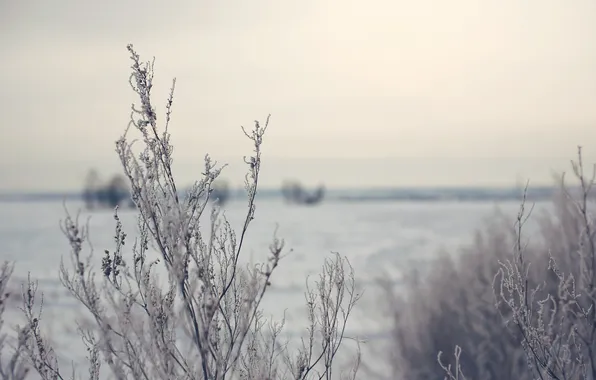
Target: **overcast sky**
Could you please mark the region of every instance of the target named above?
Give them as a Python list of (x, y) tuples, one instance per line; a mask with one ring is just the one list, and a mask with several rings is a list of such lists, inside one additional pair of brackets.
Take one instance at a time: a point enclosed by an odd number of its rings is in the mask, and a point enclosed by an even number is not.
[(185, 184), (198, 176), (205, 152), (230, 165), (227, 176), (233, 183), (241, 183), (242, 156), (251, 150), (239, 127), (273, 114), (264, 147), (263, 185), (276, 186), (285, 178), (297, 177), (308, 183), (325, 182), (328, 186), (510, 185), (527, 176), (538, 182), (549, 182), (551, 169), (565, 170), (579, 143), (585, 147), (587, 161), (596, 162), (596, 3), (592, 0), (372, 0), (364, 1), (336, 0), (120, 1), (41, 0), (29, 1), (0, 1), (0, 190), (78, 189), (89, 167), (96, 167), (106, 175), (118, 169), (113, 144), (126, 126), (134, 96), (128, 86), (129, 58), (125, 45), (131, 41), (144, 59), (156, 57), (155, 103), (162, 108), (173, 76), (178, 79), (172, 128), (179, 180)]

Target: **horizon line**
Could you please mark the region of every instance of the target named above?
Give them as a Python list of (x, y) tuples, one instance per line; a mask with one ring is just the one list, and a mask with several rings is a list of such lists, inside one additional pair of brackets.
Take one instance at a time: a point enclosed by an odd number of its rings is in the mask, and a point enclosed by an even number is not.
[[(396, 190), (511, 190), (523, 188), (526, 185), (518, 185), (504, 184), (502, 185), (404, 185), (382, 186), (323, 186), (328, 191), (373, 191)], [(52, 190), (34, 189), (8, 190), (0, 189), (0, 196), (15, 195), (72, 195), (82, 193), (84, 189), (58, 189)], [(527, 189), (548, 189), (557, 188), (556, 184), (547, 185), (543, 183), (537, 183), (533, 185), (531, 180)], [(260, 186), (258, 190), (263, 191), (277, 191), (281, 192), (281, 186)], [(232, 191), (244, 190), (242, 186), (229, 186)], [(182, 188), (182, 191), (191, 186), (191, 184)]]

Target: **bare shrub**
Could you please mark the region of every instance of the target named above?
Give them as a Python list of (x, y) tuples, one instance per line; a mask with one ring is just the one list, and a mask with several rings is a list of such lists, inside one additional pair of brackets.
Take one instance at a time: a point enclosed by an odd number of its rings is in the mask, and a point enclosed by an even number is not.
[[(447, 367), (452, 368), (454, 376), (461, 368), (470, 379), (524, 379), (517, 376), (525, 372), (525, 361), (516, 337), (508, 334), (503, 324), (501, 316), (495, 307), (493, 288), (492, 284), (494, 275), (499, 267), (498, 258), (505, 258), (509, 255), (513, 236), (502, 215), (498, 215), (477, 233), (473, 243), (463, 248), (456, 259), (444, 252), (430, 263), (430, 268), (423, 276), (414, 271), (409, 273), (405, 279), (403, 292), (399, 295), (388, 283), (383, 284), (383, 297), (389, 300), (391, 319), (391, 336), (388, 361), (392, 376), (378, 376), (383, 378), (420, 380), (442, 378)], [(445, 352), (450, 353), (457, 347), (457, 355), (440, 355)]]
[[(206, 214), (214, 182), (222, 170), (206, 155), (202, 178), (183, 196), (179, 193), (172, 171), (173, 150), (168, 130), (172, 109), (175, 80), (166, 104), (165, 129), (159, 132), (156, 112), (152, 104), (153, 64), (143, 62), (129, 44), (132, 63), (131, 86), (140, 99), (139, 107), (133, 106), (130, 126), (115, 144), (138, 212), (138, 236), (131, 242), (115, 209), (115, 247), (104, 251), (99, 274), (93, 267), (93, 249), (88, 238), (88, 225), (68, 213), (61, 227), (71, 247), (70, 264), (61, 263), (62, 284), (89, 312), (91, 325), (79, 325), (79, 331), (88, 349), (89, 379), (99, 379), (102, 366), (115, 379), (330, 379), (334, 372), (333, 362), (343, 341), (346, 322), (359, 295), (355, 291), (355, 281), (352, 268), (346, 260), (338, 255), (326, 261), (315, 288), (306, 292), (309, 321), (307, 336), (296, 351), (288, 349), (281, 336), (283, 321), (276, 323), (264, 319), (260, 304), (274, 279), (273, 274), (283, 258), (283, 241), (274, 236), (266, 263), (253, 266), (243, 265), (240, 259), (249, 225), (255, 216), (255, 201), (261, 164), (261, 144), (270, 119), (263, 125), (256, 121), (253, 130), (243, 130), (253, 146), (253, 154), (244, 160), (248, 167), (245, 184), (248, 200), (246, 217), (238, 236), (217, 205), (212, 206), (206, 233), (201, 216)], [(21, 330), (27, 354), (34, 367), (43, 379), (63, 379), (63, 373), (58, 365), (57, 355), (45, 339), (40, 327), (41, 312), (36, 309), (36, 284), (30, 281), (23, 293), (27, 323)], [(136, 130), (145, 149), (136, 155), (128, 138), (129, 129)]]
[(11, 339), (12, 337), (4, 331), (4, 321), (3, 316), (7, 306), (14, 306), (15, 298), (15, 291), (8, 285), (13, 272), (14, 266), (5, 261), (0, 267), (0, 380), (22, 380), (26, 378), (30, 368), (26, 364), (24, 358), (23, 341), (18, 339)]
[(430, 271), (421, 278), (414, 273), (407, 277), (404, 294), (398, 295), (388, 286), (384, 287), (385, 297), (390, 300), (392, 313), (391, 365), (393, 378), (416, 379), (440, 378), (459, 379), (596, 379), (594, 348), (596, 341), (596, 319), (593, 314), (596, 282), (594, 244), (594, 220), (589, 208), (594, 178), (586, 178), (580, 152), (579, 161), (571, 163), (580, 188), (571, 190), (561, 179), (560, 190), (553, 199), (554, 210), (538, 215), (538, 233), (529, 238), (525, 235), (526, 223), (533, 211), (526, 201), (526, 188), (519, 213), (513, 222), (498, 213), (477, 233), (473, 243), (463, 248), (456, 258), (443, 254), (432, 262)]
[[(585, 170), (580, 147), (577, 161), (572, 161), (573, 173), (580, 186), (573, 192), (566, 186), (563, 177), (557, 207), (558, 219), (542, 219), (542, 227), (546, 244), (541, 247), (543, 254), (538, 260), (532, 261), (532, 256), (528, 257), (526, 245), (522, 233), (523, 220), (526, 216), (523, 205), (517, 222), (517, 238), (513, 257), (500, 263), (501, 267), (494, 281), (499, 283), (498, 301), (511, 313), (510, 324), (522, 337), (522, 344), (533, 378), (542, 379), (596, 379), (596, 373), (596, 293), (596, 250), (594, 216), (592, 212), (592, 189), (596, 176), (596, 166), (588, 178)], [(539, 267), (545, 274), (545, 281), (536, 283), (529, 280), (528, 274), (530, 265)]]

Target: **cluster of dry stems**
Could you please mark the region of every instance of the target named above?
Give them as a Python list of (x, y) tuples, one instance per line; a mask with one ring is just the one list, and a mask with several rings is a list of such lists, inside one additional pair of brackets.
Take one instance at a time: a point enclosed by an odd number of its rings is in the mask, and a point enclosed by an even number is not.
[[(133, 107), (129, 127), (115, 145), (138, 212), (137, 237), (131, 240), (125, 233), (116, 208), (114, 247), (103, 252), (100, 271), (96, 271), (92, 264), (93, 249), (89, 241), (88, 226), (67, 212), (61, 228), (70, 245), (70, 264), (60, 263), (60, 278), (63, 285), (84, 308), (92, 323), (79, 326), (79, 332), (88, 350), (89, 371), (84, 376), (59, 367), (59, 358), (41, 328), (43, 297), (37, 297), (37, 284), (30, 280), (24, 287), (22, 308), (27, 322), (18, 331), (11, 358), (0, 363), (1, 379), (24, 379), (32, 368), (43, 380), (72, 378), (159, 379), (210, 380), (237, 379), (330, 379), (337, 369), (333, 364), (344, 337), (346, 322), (360, 295), (356, 293), (354, 273), (346, 259), (336, 254), (326, 261), (314, 289), (307, 289), (306, 296), (309, 325), (298, 349), (291, 350), (281, 336), (283, 322), (266, 321), (261, 310), (261, 301), (274, 280), (274, 273), (283, 258), (283, 241), (274, 237), (266, 263), (250, 266), (243, 265), (239, 259), (249, 226), (255, 215), (255, 201), (261, 165), (261, 147), (269, 119), (262, 125), (257, 121), (251, 131), (243, 130), (253, 146), (253, 154), (244, 159), (248, 167), (245, 184), (248, 200), (246, 217), (238, 235), (218, 206), (208, 206), (213, 184), (222, 170), (206, 155), (202, 178), (182, 197), (172, 174), (173, 151), (168, 130), (171, 119), (175, 80), (166, 104), (165, 127), (160, 132), (156, 112), (152, 103), (153, 63), (141, 61), (133, 47), (128, 45), (132, 61), (130, 83), (141, 103)], [(140, 134), (144, 149), (136, 154), (128, 136), (133, 130)], [(12, 270), (7, 263), (0, 278), (1, 295)], [(355, 379), (359, 358), (351, 370), (337, 373), (342, 378)], [(206, 232), (200, 217), (210, 210), (210, 223)], [(167, 278), (158, 277), (158, 267), (166, 270)], [(4, 298), (0, 298), (0, 313), (5, 309)]]
[[(502, 380), (506, 379), (527, 380), (596, 380), (596, 219), (592, 210), (594, 198), (593, 189), (596, 177), (596, 166), (589, 171), (584, 164), (580, 147), (577, 160), (571, 163), (577, 186), (567, 186), (564, 175), (559, 178), (559, 186), (552, 203), (553, 209), (535, 217), (534, 206), (529, 204), (527, 196), (531, 189), (524, 189), (520, 207), (514, 222), (500, 214), (495, 215), (469, 246), (464, 247), (455, 260), (447, 255), (437, 258), (425, 278), (413, 275), (406, 283), (405, 295), (399, 295), (386, 285), (385, 296), (392, 300), (391, 319), (393, 336), (390, 343), (390, 372), (394, 378), (420, 380), (428, 378)], [(530, 217), (535, 224), (536, 232), (528, 233)]]
[[(333, 364), (343, 341), (347, 320), (360, 295), (356, 293), (353, 270), (347, 261), (338, 255), (326, 261), (315, 287), (306, 289), (306, 302), (309, 325), (297, 351), (290, 350), (282, 337), (283, 321), (275, 322), (264, 319), (260, 306), (283, 256), (283, 241), (274, 237), (266, 264), (243, 266), (239, 260), (248, 228), (255, 215), (255, 200), (261, 164), (261, 144), (270, 119), (244, 133), (253, 144), (253, 154), (245, 159), (248, 169), (245, 183), (248, 199), (246, 218), (238, 235), (218, 207), (212, 207), (208, 234), (199, 221), (208, 208), (212, 185), (222, 170), (206, 155), (203, 178), (181, 197), (172, 173), (172, 149), (168, 130), (172, 109), (175, 80), (166, 105), (165, 129), (159, 132), (156, 112), (152, 104), (153, 63), (144, 63), (129, 45), (132, 62), (131, 85), (141, 101), (139, 107), (133, 107), (130, 125), (116, 147), (138, 211), (138, 237), (129, 241), (116, 210), (114, 248), (104, 251), (99, 273), (92, 267), (87, 225), (67, 214), (62, 226), (71, 248), (69, 265), (61, 263), (60, 278), (67, 290), (85, 307), (92, 323), (78, 328), (87, 347), (89, 363), (88, 378), (145, 379), (306, 379), (355, 378), (360, 364), (359, 351), (350, 371), (337, 373)], [(596, 172), (587, 178), (580, 150), (573, 168), (579, 186), (573, 194), (562, 180), (554, 212), (540, 217), (541, 240), (531, 245), (523, 232), (532, 210), (528, 210), (525, 194), (513, 228), (504, 218), (495, 217), (455, 261), (447, 256), (437, 258), (424, 281), (414, 274), (407, 283), (405, 295), (398, 296), (388, 288), (384, 299), (390, 303), (393, 326), (387, 373), (376, 373), (379, 377), (412, 380), (444, 377), (451, 380), (476, 379), (517, 379), (596, 380), (596, 220), (591, 212), (592, 193)], [(27, 320), (12, 342), (6, 334), (0, 335), (0, 379), (24, 380), (34, 370), (42, 379), (64, 379), (56, 353), (40, 328), (42, 299), (36, 297), (37, 285), (30, 279), (24, 288), (22, 309)], [(0, 272), (0, 322), (10, 296), (6, 287), (13, 268), (6, 263)], [(136, 155), (127, 136), (130, 128), (139, 133), (145, 149)], [(168, 279), (160, 278), (155, 271), (164, 267)], [(375, 374), (374, 368), (367, 368), (369, 379)], [(447, 359), (441, 353), (456, 350)], [(80, 378), (73, 372), (68, 378)]]

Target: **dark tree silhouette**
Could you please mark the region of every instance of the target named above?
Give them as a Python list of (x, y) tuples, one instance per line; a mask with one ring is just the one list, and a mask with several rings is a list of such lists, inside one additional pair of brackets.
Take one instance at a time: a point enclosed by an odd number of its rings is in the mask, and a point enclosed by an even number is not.
[(106, 207), (113, 208), (118, 206), (135, 207), (130, 197), (130, 192), (126, 178), (121, 175), (114, 175), (107, 184), (103, 185), (97, 170), (91, 169), (87, 175), (84, 190), (82, 196), (87, 209), (92, 209), (98, 207)]
[(214, 182), (210, 198), (215, 203), (222, 205), (228, 201), (230, 197), (230, 192), (228, 182), (223, 180), (219, 180)]
[(318, 204), (323, 200), (325, 191), (324, 186), (320, 186), (313, 192), (308, 192), (299, 182), (295, 181), (285, 181), (282, 186), (282, 194), (284, 198), (288, 203), (309, 205)]
[(83, 194), (83, 200), (87, 209), (91, 209), (97, 206), (98, 200), (97, 194), (101, 187), (101, 180), (98, 171), (95, 169), (91, 169), (88, 173), (85, 180), (85, 184)]
[(112, 208), (117, 206), (122, 205), (123, 201), (130, 197), (130, 193), (127, 182), (125, 177), (121, 175), (114, 175), (105, 188), (105, 202)]

